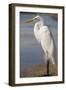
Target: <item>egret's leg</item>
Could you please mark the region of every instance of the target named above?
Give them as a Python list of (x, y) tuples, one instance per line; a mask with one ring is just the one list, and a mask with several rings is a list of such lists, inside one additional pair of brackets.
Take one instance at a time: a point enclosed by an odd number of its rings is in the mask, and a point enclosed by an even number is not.
[(49, 52), (45, 51), (45, 61), (46, 65), (47, 75), (48, 77), (50, 73), (49, 68), (50, 61), (49, 58), (48, 53)]
[(48, 77), (50, 73), (49, 69), (49, 66), (50, 62), (48, 58), (47, 63), (47, 75)]

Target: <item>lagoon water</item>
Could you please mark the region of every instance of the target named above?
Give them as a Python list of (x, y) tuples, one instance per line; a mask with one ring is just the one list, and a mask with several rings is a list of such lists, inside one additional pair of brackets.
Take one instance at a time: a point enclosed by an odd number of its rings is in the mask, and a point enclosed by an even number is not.
[[(25, 23), (25, 21), (37, 15), (36, 13), (25, 13), (27, 12), (23, 13), (25, 12), (22, 13), (21, 11), (20, 16), (20, 71), (23, 72), (21, 71), (33, 65), (40, 64), (41, 64), (45, 63), (44, 54), (44, 53), (41, 46), (37, 41), (35, 38), (33, 31), (34, 26), (33, 22), (32, 24), (29, 24)], [(57, 17), (55, 18), (52, 16), (48, 14), (39, 14), (43, 19), (44, 20), (44, 24), (47, 25), (52, 33), (54, 40), (56, 49), (56, 53), (57, 53), (58, 45), (58, 22)], [(57, 58), (56, 61), (57, 63)]]

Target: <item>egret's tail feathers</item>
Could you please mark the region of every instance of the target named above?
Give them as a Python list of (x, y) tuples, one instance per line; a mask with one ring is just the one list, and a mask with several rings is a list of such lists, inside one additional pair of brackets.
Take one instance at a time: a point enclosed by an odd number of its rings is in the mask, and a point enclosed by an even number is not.
[(45, 55), (44, 53), (43, 57), (43, 61), (46, 65), (47, 59)]
[(55, 58), (54, 57), (50, 57), (52, 58), (50, 59), (53, 65), (54, 63), (55, 65)]

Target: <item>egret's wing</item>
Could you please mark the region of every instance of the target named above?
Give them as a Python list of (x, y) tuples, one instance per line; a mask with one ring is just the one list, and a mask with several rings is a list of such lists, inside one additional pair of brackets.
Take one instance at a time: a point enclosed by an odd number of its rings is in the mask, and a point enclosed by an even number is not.
[(53, 64), (55, 63), (55, 59), (54, 54), (55, 56), (54, 51), (55, 53), (54, 49), (55, 51), (54, 46), (54, 44), (53, 37), (47, 26), (43, 26), (40, 30), (41, 41), (41, 45), (44, 51), (47, 58), (51, 58), (50, 59)]
[(45, 52), (46, 49), (47, 52), (51, 54), (54, 49), (54, 46), (53, 39), (47, 26), (43, 26), (40, 31), (41, 43), (42, 47)]

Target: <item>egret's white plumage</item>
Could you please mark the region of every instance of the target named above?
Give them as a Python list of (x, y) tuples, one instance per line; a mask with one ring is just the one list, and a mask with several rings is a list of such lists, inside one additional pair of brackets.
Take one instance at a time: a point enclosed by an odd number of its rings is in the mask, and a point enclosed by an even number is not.
[(54, 46), (53, 39), (49, 30), (48, 26), (45, 26), (43, 20), (40, 16), (37, 16), (27, 21), (27, 23), (29, 23), (33, 21), (35, 21), (34, 29), (34, 33), (35, 37), (39, 43), (40, 43), (45, 54), (45, 59), (48, 60), (49, 60), (53, 63), (51, 64), (55, 64), (54, 50)]

